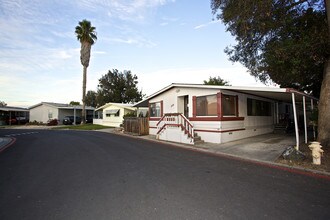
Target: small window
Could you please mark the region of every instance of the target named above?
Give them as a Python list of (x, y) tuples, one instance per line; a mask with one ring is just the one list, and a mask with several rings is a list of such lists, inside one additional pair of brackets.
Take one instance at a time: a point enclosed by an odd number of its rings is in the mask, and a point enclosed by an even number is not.
[(149, 111), (150, 113), (150, 117), (161, 117), (161, 103), (159, 102), (155, 102), (157, 103), (150, 103)]
[(237, 116), (237, 107), (238, 109), (237, 102), (237, 96), (226, 95), (222, 95), (222, 115), (225, 116)]
[(217, 116), (217, 96), (215, 95), (208, 95), (210, 96), (206, 96), (196, 97), (196, 115), (199, 116)]
[(111, 110), (106, 110), (106, 117), (111, 117), (112, 116), (119, 117), (120, 115), (120, 109), (109, 109)]
[(51, 119), (53, 118), (53, 114), (52, 110), (48, 110), (48, 118)]

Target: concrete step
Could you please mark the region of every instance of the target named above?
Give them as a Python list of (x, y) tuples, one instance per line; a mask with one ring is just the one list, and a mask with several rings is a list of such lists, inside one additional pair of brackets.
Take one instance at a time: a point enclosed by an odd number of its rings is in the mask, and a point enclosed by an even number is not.
[(194, 135), (194, 144), (199, 144), (204, 143), (204, 139), (203, 141), (200, 136), (198, 136), (195, 132)]

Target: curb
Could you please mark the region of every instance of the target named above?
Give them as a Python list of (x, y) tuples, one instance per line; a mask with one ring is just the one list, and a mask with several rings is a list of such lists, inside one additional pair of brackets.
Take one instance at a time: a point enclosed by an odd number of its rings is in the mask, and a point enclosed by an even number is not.
[(6, 149), (12, 145), (16, 142), (16, 138), (12, 137), (7, 137), (5, 138), (0, 138), (0, 153), (1, 153)]
[(298, 167), (272, 162), (253, 159), (243, 157), (222, 152), (215, 152), (207, 148), (198, 148), (187, 145), (159, 140), (155, 140), (146, 138), (142, 138), (138, 136), (134, 136), (123, 133), (107, 132), (99, 130), (98, 131), (106, 133), (110, 133), (115, 135), (119, 135), (136, 139), (139, 139), (149, 141), (156, 143), (160, 143), (179, 148), (197, 152), (203, 153), (208, 155), (221, 157), (249, 163), (251, 163), (263, 166), (277, 169), (285, 171), (302, 175), (310, 176), (316, 178), (325, 179), (330, 181), (330, 173), (322, 171), (305, 168)]

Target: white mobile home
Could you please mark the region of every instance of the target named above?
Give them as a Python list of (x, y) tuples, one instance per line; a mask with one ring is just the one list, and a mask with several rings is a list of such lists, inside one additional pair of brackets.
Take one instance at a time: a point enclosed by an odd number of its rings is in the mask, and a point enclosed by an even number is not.
[[(276, 125), (281, 124), (290, 117), (296, 119), (294, 124), (298, 123), (299, 110), (301, 115), (305, 115), (305, 128), (306, 126), (306, 106), (311, 109), (316, 99), (308, 95), (292, 89), (274, 88), (267, 87), (263, 88), (253, 87), (215, 86), (191, 84), (172, 84), (148, 97), (149, 103), (149, 133), (155, 135), (160, 139), (165, 140), (190, 144), (194, 144), (194, 138), (198, 135), (204, 142), (219, 143), (223, 143), (244, 138), (273, 132)], [(304, 106), (296, 108), (297, 103), (304, 102)]]
[(95, 111), (98, 118), (94, 119), (93, 120), (93, 124), (97, 124), (114, 127), (119, 127), (123, 123), (124, 117), (127, 113), (133, 113), (137, 109), (130, 104), (114, 103), (108, 103), (96, 109)]
[[(68, 104), (59, 103), (47, 102), (42, 102), (40, 103), (32, 106), (28, 108), (30, 112), (30, 121), (36, 121), (46, 123), (50, 120), (53, 119), (57, 119), (61, 125), (65, 116), (81, 116), (82, 111), (82, 107), (81, 105), (75, 106)], [(87, 105), (85, 109), (86, 111), (86, 118), (93, 117), (94, 109), (93, 107), (88, 106)]]

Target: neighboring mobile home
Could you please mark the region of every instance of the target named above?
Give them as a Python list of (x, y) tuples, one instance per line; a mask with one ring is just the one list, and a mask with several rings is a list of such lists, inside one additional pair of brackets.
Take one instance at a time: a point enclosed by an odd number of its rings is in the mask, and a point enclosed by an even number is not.
[(22, 124), (26, 124), (29, 120), (29, 110), (26, 108), (17, 107), (7, 106), (2, 106), (4, 107), (0, 107), (0, 125), (11, 125), (18, 124), (18, 125)]
[(275, 127), (279, 124), (288, 123), (290, 118), (295, 119), (296, 131), (298, 131), (298, 115), (305, 115), (304, 119), (305, 131), (307, 131), (307, 122), (306, 109), (311, 110), (316, 103), (316, 99), (304, 93), (291, 89), (275, 88), (220, 86), (189, 84), (171, 84), (147, 98), (149, 102), (149, 133), (155, 135), (160, 139), (165, 140), (190, 144), (194, 144), (194, 137), (199, 136), (204, 142), (219, 143), (223, 143), (249, 137), (273, 132)]
[(134, 113), (137, 109), (130, 104), (114, 103), (108, 103), (100, 107), (95, 110), (95, 115), (98, 115), (97, 119), (93, 119), (93, 124), (98, 124), (106, 126), (117, 127), (121, 127), (119, 126), (123, 123), (124, 115), (125, 115), (129, 113)]
[[(58, 103), (46, 102), (42, 102), (40, 103), (29, 107), (30, 115), (30, 121), (34, 121), (46, 123), (50, 120), (53, 119), (57, 119), (59, 122), (59, 124), (62, 124), (64, 117), (69, 116), (77, 116), (81, 117), (82, 110), (82, 106), (81, 105), (75, 106), (67, 104)], [(94, 108), (89, 106), (86, 106), (86, 118), (92, 118), (94, 114)]]

